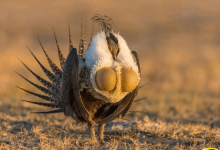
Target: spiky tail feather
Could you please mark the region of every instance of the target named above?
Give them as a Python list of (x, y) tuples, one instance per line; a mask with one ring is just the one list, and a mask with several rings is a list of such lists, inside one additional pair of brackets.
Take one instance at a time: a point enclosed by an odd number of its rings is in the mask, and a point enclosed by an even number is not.
[(53, 28), (55, 40), (57, 46), (59, 61), (60, 59), (60, 65), (63, 70), (63, 66), (65, 62), (65, 58), (64, 58), (62, 53), (59, 47), (58, 41), (56, 35), (54, 28)]
[[(48, 103), (36, 102), (32, 101), (22, 100), (23, 101), (34, 104), (47, 107), (56, 108), (60, 108), (60, 109), (55, 110), (46, 112), (33, 112), (36, 113), (42, 113), (46, 114), (51, 113), (56, 113), (63, 112), (62, 108), (61, 110), (61, 102), (59, 100), (59, 86), (61, 81), (62, 75), (62, 70), (61, 70), (55, 65), (46, 52), (42, 44), (38, 38), (38, 40), (42, 49), (44, 53), (53, 72), (53, 73), (46, 69), (42, 63), (41, 63), (30, 49), (31, 48), (27, 47), (32, 55), (38, 63), (44, 72), (51, 82), (48, 81), (42, 78), (31, 70), (31, 69), (19, 59), (20, 62), (37, 78), (44, 86), (45, 87), (36, 84), (26, 78), (22, 75), (16, 72), (16, 73), (28, 82), (47, 95), (43, 95), (33, 92), (30, 91), (17, 86), (16, 87), (26, 92), (44, 100), (51, 102), (52, 103)], [(65, 62), (65, 58), (64, 58), (60, 49), (59, 48), (59, 47), (56, 35), (54, 30), (54, 34), (57, 47), (58, 51), (58, 55), (60, 62), (61, 68), (62, 68)], [(69, 30), (69, 37), (70, 47), (74, 47), (72, 45), (70, 31), (70, 27)]]
[(54, 108), (61, 108), (60, 102), (59, 104), (50, 103), (46, 103), (36, 102), (32, 101), (22, 100), (22, 101), (34, 104), (47, 107)]
[(143, 97), (145, 98), (142, 98), (134, 100), (134, 102), (139, 102), (139, 101), (147, 99), (147, 97)]
[(43, 95), (36, 93), (30, 91), (17, 86), (16, 87), (28, 93), (40, 98), (47, 101), (54, 102), (55, 102), (56, 104), (57, 100), (52, 98), (48, 96)]
[(56, 94), (45, 88), (32, 82), (20, 74), (16, 72), (14, 73), (16, 73), (20, 76), (31, 84), (44, 93), (48, 95), (53, 98), (56, 98), (58, 96)]
[(56, 76), (43, 66), (37, 58), (30, 49), (31, 48), (27, 47), (31, 53), (32, 55), (38, 63), (46, 75), (55, 86), (57, 87), (57, 86), (58, 80), (57, 82)]
[(27, 68), (27, 65), (26, 65), (19, 59), (20, 62), (34, 75), (47, 89), (48, 87), (48, 90), (52, 91), (50, 92), (58, 93), (58, 89), (50, 82), (42, 78), (31, 70), (28, 66)]
[(56, 109), (58, 110), (54, 110), (45, 112), (31, 112), (33, 113), (42, 114), (46, 114), (59, 113), (63, 112), (62, 109)]
[(38, 40), (45, 55), (51, 68), (55, 74), (59, 81), (61, 79), (62, 75), (62, 71), (55, 65), (46, 52), (40, 40), (39, 41), (39, 37)]

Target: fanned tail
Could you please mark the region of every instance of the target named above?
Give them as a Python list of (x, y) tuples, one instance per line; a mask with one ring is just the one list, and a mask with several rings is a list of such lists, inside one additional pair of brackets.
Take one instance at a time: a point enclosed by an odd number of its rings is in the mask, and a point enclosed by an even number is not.
[(16, 72), (14, 73), (16, 73), (20, 76), (31, 84), (44, 93), (48, 95), (53, 98), (57, 98), (57, 95), (54, 93), (53, 93), (49, 90), (43, 87), (32, 82), (20, 74)]
[[(46, 112), (33, 112), (36, 113), (45, 113), (43, 114), (56, 113), (63, 112), (62, 103), (60, 97), (60, 84), (62, 81), (63, 76), (63, 72), (62, 70), (64, 66), (65, 62), (65, 58), (63, 56), (59, 47), (56, 35), (54, 30), (55, 41), (57, 46), (58, 51), (58, 55), (60, 63), (62, 69), (59, 69), (56, 65), (51, 59), (48, 55), (38, 37), (38, 40), (42, 49), (44, 53), (53, 72), (49, 71), (38, 59), (30, 49), (31, 48), (27, 47), (34, 58), (40, 66), (43, 71), (50, 81), (48, 81), (44, 79), (35, 73), (25, 64), (19, 59), (22, 64), (41, 82), (44, 86), (44, 87), (37, 84), (31, 81), (22, 75), (16, 72), (16, 73), (32, 85), (41, 91), (46, 95), (39, 94), (25, 89), (17, 86), (16, 87), (28, 93), (44, 100), (49, 102), (51, 103), (35, 102), (36, 101), (21, 100), (23, 101), (34, 104), (47, 107), (55, 108), (59, 108), (59, 109)], [(73, 47), (71, 39), (71, 33), (69, 24), (68, 23), (69, 29), (69, 43), (70, 53), (74, 47)], [(85, 46), (84, 41), (82, 36), (82, 46)]]
[(37, 38), (42, 49), (46, 57), (51, 68), (52, 69), (56, 76), (56, 79), (57, 77), (59, 81), (60, 80), (62, 76), (62, 71), (55, 65), (46, 52), (40, 40), (38, 39), (40, 38)]
[(56, 103), (59, 102), (57, 100), (52, 98), (48, 96), (43, 95), (36, 93), (30, 91), (17, 86), (16, 87), (28, 93), (40, 98), (44, 100)]
[(32, 55), (38, 63), (46, 75), (49, 79), (55, 86), (56, 87), (60, 88), (59, 87), (59, 82), (56, 77), (56, 76), (43, 66), (37, 58), (29, 48), (30, 47), (27, 47), (31, 53)]
[(29, 67), (28, 68), (26, 64), (25, 64), (19, 59), (20, 62), (34, 75), (46, 88), (48, 88), (49, 91), (54, 93), (58, 93), (58, 89), (50, 82), (49, 82), (46, 80), (42, 78), (31, 70)]
[[(31, 81), (22, 75), (16, 72), (17, 74), (28, 82), (35, 87), (41, 91), (46, 95), (39, 94), (25, 89), (17, 86), (16, 87), (28, 93), (51, 103), (33, 102), (35, 101), (21, 100), (23, 101), (34, 104), (47, 107), (55, 108), (59, 108), (59, 109), (51, 111), (45, 112), (33, 112), (36, 113), (42, 113), (46, 114), (51, 113), (56, 113), (63, 112), (63, 110), (61, 108), (61, 101), (59, 98), (60, 82), (61, 84), (62, 75), (63, 73), (61, 69), (60, 70), (57, 66), (51, 59), (48, 55), (43, 46), (41, 42), (38, 37), (38, 39), (39, 43), (44, 53), (53, 72), (49, 71), (38, 59), (30, 49), (27, 45), (27, 47), (32, 55), (35, 59), (51, 82), (48, 81), (44, 79), (31, 70), (30, 68), (19, 59), (20, 62), (37, 78), (44, 86), (44, 87), (37, 84)], [(65, 63), (65, 59), (62, 54), (58, 44), (57, 38), (54, 30), (55, 41), (57, 46), (58, 54), (59, 59), (62, 70), (63, 68), (63, 67)], [(69, 40), (70, 50), (73, 48), (70, 31), (70, 25), (69, 27)]]

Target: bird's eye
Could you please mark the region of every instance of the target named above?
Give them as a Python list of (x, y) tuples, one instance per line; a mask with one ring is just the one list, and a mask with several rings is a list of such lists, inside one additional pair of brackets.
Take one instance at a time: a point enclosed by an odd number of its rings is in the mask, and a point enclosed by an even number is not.
[(110, 67), (107, 67), (103, 68), (99, 70), (98, 71), (96, 74), (96, 84), (97, 84), (99, 89), (103, 91), (112, 91), (114, 88), (116, 84), (116, 74), (113, 69), (109, 68)]
[(127, 67), (123, 67), (121, 70), (121, 87), (123, 92), (129, 92), (133, 90), (134, 90), (137, 85), (138, 81), (138, 77), (134, 70), (131, 69)]

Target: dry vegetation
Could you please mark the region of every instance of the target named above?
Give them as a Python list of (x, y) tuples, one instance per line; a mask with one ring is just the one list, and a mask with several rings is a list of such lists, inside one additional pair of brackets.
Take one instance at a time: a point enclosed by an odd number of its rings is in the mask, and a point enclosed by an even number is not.
[[(155, 1), (149, 0), (131, 1), (106, 1), (104, 5), (101, 0), (77, 2), (69, 1), (41, 1), (16, 1), (9, 0), (1, 3), (0, 8), (0, 73), (0, 149), (147, 149), (201, 149), (207, 147), (213, 147), (220, 148), (220, 25), (220, 2), (216, 0), (210, 1), (185, 1), (159, 0)], [(79, 124), (62, 114), (50, 115), (37, 115), (29, 112), (46, 110), (44, 108), (21, 102), (20, 99), (37, 100), (36, 98), (16, 89), (14, 84), (38, 92), (35, 88), (31, 86), (12, 71), (17, 71), (37, 83), (36, 79), (27, 71), (17, 59), (18, 57), (37, 73), (45, 77), (37, 64), (26, 48), (27, 44), (42, 62), (47, 62), (35, 37), (39, 36), (50, 56), (58, 64), (57, 54), (52, 31), (52, 26), (56, 30), (61, 49), (66, 57), (68, 52), (67, 21), (71, 23), (73, 44), (77, 46), (80, 35), (80, 25), (83, 16), (87, 18), (87, 41), (89, 37), (92, 25), (89, 19), (96, 13), (108, 15), (115, 20), (116, 29), (126, 40), (131, 50), (136, 50), (140, 56), (142, 72), (142, 80), (141, 84), (148, 83), (145, 87), (140, 90), (138, 98), (149, 97), (144, 101), (138, 102), (133, 106), (133, 110), (143, 110), (147, 113), (130, 114), (127, 118), (131, 121), (116, 120), (107, 124), (105, 134), (105, 143), (96, 145), (91, 142), (86, 125)], [(95, 26), (95, 32), (101, 29)]]

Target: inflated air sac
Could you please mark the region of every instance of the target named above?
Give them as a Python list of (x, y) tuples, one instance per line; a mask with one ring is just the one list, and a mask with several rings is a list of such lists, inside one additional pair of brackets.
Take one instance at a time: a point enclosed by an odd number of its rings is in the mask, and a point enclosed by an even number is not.
[(110, 67), (106, 67), (104, 68), (103, 68), (97, 71), (96, 76), (96, 84), (97, 84), (99, 89), (103, 91), (112, 91), (114, 88), (116, 84), (116, 74), (113, 69), (109, 68)]
[(123, 67), (121, 70), (121, 84), (122, 92), (129, 92), (133, 90), (134, 90), (137, 85), (138, 81), (138, 77), (135, 71), (130, 68), (126, 67)]

